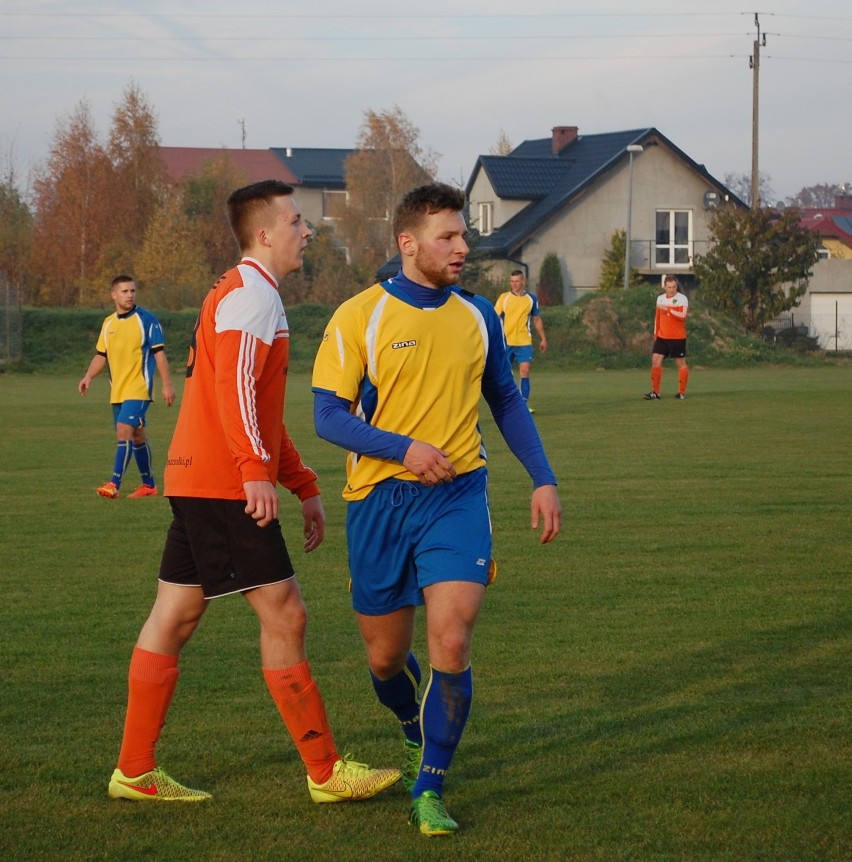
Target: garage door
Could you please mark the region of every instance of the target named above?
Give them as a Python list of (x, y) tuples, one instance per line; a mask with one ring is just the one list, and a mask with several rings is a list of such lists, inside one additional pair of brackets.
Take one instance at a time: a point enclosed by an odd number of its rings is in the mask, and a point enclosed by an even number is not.
[(812, 293), (811, 298), (811, 335), (817, 338), (821, 347), (826, 350), (852, 350), (852, 293)]

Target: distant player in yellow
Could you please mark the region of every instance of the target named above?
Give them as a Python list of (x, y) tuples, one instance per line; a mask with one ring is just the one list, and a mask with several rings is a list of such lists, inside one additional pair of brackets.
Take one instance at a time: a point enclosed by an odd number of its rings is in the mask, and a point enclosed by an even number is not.
[(537, 297), (525, 289), (525, 275), (518, 269), (510, 274), (510, 284), (511, 290), (500, 295), (495, 303), (495, 307), (503, 325), (510, 364), (518, 363), (521, 394), (528, 407), (530, 391), (530, 370), (533, 359), (533, 349), (531, 329), (534, 325), (540, 340), (539, 350), (543, 353), (547, 351), (547, 341), (543, 323), (540, 316)]
[(663, 361), (666, 357), (674, 359), (678, 368), (678, 391), (674, 397), (679, 400), (685, 400), (689, 373), (686, 361), (686, 328), (685, 323), (688, 313), (689, 299), (681, 292), (678, 279), (672, 275), (665, 275), (663, 282), (664, 294), (657, 297), (654, 332), (655, 339), (652, 351), (652, 363), (651, 374), (652, 390), (643, 396), (647, 400), (659, 400)]
[(122, 479), (131, 457), (135, 458), (143, 483), (129, 496), (135, 498), (157, 495), (157, 490), (151, 464), (151, 453), (145, 430), (147, 408), (153, 399), (153, 380), (155, 367), (162, 379), (162, 397), (168, 407), (175, 401), (175, 393), (165, 352), (163, 332), (158, 319), (150, 312), (136, 306), (136, 284), (130, 275), (118, 275), (112, 282), (110, 293), (116, 311), (104, 320), (96, 348), (96, 353), (78, 387), (79, 394), (86, 395), (94, 378), (108, 367), (111, 386), (110, 399), (116, 431), (117, 445), (112, 478), (97, 489), (98, 495), (111, 499), (118, 498)]

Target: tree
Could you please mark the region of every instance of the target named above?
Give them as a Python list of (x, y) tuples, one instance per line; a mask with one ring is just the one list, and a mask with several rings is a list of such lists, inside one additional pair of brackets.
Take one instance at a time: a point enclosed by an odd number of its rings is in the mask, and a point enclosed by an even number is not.
[(551, 252), (545, 256), (540, 270), (537, 291), (538, 303), (543, 307), (555, 305), (562, 305), (564, 301), (564, 287), (560, 263), (557, 255)]
[(232, 266), (238, 253), (236, 243), (227, 221), (226, 202), (232, 191), (247, 184), (250, 178), (236, 166), (224, 150), (221, 155), (203, 164), (199, 175), (189, 178), (185, 184), (183, 194), (185, 213), (195, 224), (205, 250), (209, 268), (216, 273), (222, 273)]
[(806, 290), (812, 267), (817, 260), (818, 238), (816, 234), (801, 226), (797, 209), (788, 209), (779, 214), (769, 210), (747, 210), (727, 206), (716, 213), (709, 227), (712, 246), (708, 254), (696, 258), (694, 270), (700, 282), (702, 296), (739, 321), (750, 332), (757, 334), (770, 319), (795, 306)]
[(824, 183), (802, 188), (795, 196), (787, 198), (787, 205), (805, 208), (834, 208), (836, 197), (848, 195), (846, 184), (834, 184)]
[(132, 82), (123, 90), (122, 99), (114, 111), (108, 145), (108, 153), (115, 172), (116, 192), (121, 205), (116, 207), (115, 215), (122, 233), (126, 233), (137, 246), (141, 243), (148, 222), (159, 204), (165, 177), (164, 165), (159, 155), (159, 139), (155, 114), (137, 85)]
[[(605, 252), (601, 265), (601, 274), (597, 286), (598, 291), (610, 291), (623, 289), (624, 281), (626, 230), (616, 230), (612, 235), (610, 245)], [(628, 287), (632, 288), (642, 285), (644, 282), (636, 269), (631, 266), (628, 277)]]
[(370, 276), (387, 260), (396, 253), (396, 241), (392, 234), (392, 213), (399, 199), (412, 188), (430, 181), (435, 176), (437, 155), (419, 144), (419, 131), (396, 105), (391, 109), (378, 112), (366, 110), (357, 141), (358, 150), (347, 158), (344, 166), (347, 194), (345, 203), (337, 213), (337, 232), (349, 250), (351, 262)]
[(137, 259), (136, 275), (149, 292), (149, 302), (159, 308), (176, 309), (198, 306), (216, 279), (207, 262), (203, 242), (195, 226), (186, 214), (180, 192), (172, 190), (165, 194), (160, 206), (151, 219), (146, 230), (142, 247)]
[(489, 148), (489, 152), (491, 155), (506, 156), (510, 154), (514, 148), (510, 140), (504, 130), (501, 128), (496, 142)]
[(5, 176), (0, 180), (0, 284), (9, 286), (26, 302), (32, 301), (27, 289), (29, 284), (28, 268), (33, 238), (33, 223), (32, 216), (17, 186), (16, 178), (10, 157), (8, 169)]
[[(725, 185), (743, 202), (750, 204), (751, 198), (752, 178), (751, 174), (740, 174), (726, 173), (725, 178)], [(771, 185), (771, 176), (763, 172), (759, 172), (759, 189), (760, 200), (765, 207), (776, 197)]]
[(69, 116), (58, 121), (47, 163), (38, 170), (34, 184), (34, 241), (40, 252), (34, 261), (41, 288), (39, 297), (42, 302), (65, 306), (77, 303), (95, 269), (102, 250), (114, 237), (118, 228), (114, 215), (121, 204), (115, 200), (112, 165), (94, 127), (88, 104), (84, 99)]
[[(303, 273), (306, 283), (306, 289), (301, 301), (330, 305), (337, 305), (359, 291), (363, 285), (346, 261), (344, 252), (336, 246), (333, 230), (325, 225), (315, 229), (314, 235), (305, 252)], [(288, 282), (288, 300), (293, 304), (290, 287)]]

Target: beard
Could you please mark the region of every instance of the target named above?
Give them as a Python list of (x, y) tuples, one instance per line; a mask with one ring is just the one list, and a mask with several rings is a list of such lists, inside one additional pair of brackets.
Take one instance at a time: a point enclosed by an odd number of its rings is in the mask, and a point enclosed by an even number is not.
[(447, 287), (457, 283), (461, 272), (461, 267), (454, 267), (449, 264), (441, 264), (419, 251), (414, 257), (414, 264), (424, 281), (437, 288)]

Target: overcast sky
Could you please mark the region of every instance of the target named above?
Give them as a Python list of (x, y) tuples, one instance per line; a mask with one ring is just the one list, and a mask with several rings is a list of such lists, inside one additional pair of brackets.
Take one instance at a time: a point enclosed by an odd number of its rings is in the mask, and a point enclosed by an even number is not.
[[(438, 153), (441, 179), (466, 183), (478, 155), (487, 154), (503, 131), (514, 146), (526, 139), (549, 137), (553, 125), (577, 125), (581, 135), (654, 126), (722, 181), (727, 173), (751, 174), (753, 74), (749, 62), (757, 32), (754, 12), (736, 2), (601, 0), (581, 6), (564, 0), (474, 0), (405, 5), (395, 0), (315, 0), (311, 3), (165, 0), (82, 0), (78, 3), (37, 0), (0, 0), (0, 156), (5, 173), (11, 163), (21, 177), (48, 155), (58, 121), (85, 99), (105, 140), (113, 111), (128, 83), (135, 82), (156, 111), (162, 145), (223, 147), (250, 147), (353, 147), (365, 112), (399, 106), (421, 133), (421, 145)], [(847, 0), (767, 0), (757, 16), (766, 41), (760, 64), (760, 169), (769, 176), (775, 199), (788, 198), (804, 186), (852, 181), (852, 108), (852, 4)]]

